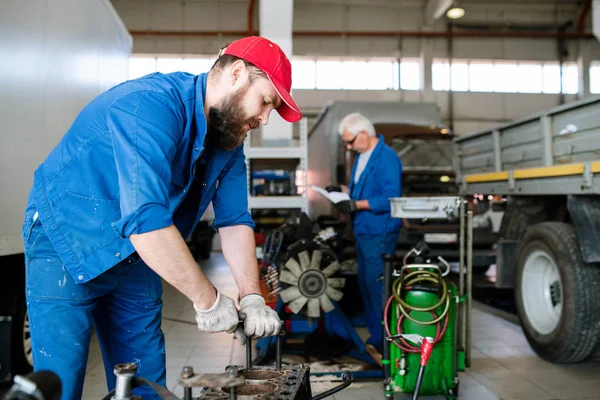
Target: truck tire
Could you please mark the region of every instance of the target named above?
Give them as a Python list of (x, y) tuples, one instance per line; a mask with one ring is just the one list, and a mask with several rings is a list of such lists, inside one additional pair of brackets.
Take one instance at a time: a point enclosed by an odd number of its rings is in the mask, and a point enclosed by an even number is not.
[(558, 222), (546, 222), (535, 225), (527, 230), (519, 249), (515, 292), (516, 304), (524, 333), (530, 345), (539, 356), (553, 363), (577, 363), (585, 360), (593, 354), (600, 342), (600, 265), (588, 264), (583, 261), (575, 229), (569, 224)]
[(20, 299), (18, 302), (17, 308), (12, 326), (12, 371), (13, 375), (25, 375), (29, 373), (33, 370), (33, 365), (30, 330), (27, 309), (24, 299)]

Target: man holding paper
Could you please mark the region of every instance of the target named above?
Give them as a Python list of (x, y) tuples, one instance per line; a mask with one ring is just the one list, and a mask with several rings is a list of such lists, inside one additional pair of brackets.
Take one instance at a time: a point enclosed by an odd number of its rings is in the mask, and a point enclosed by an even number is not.
[(382, 281), (377, 280), (383, 271), (382, 253), (394, 253), (401, 226), (401, 219), (391, 218), (389, 198), (401, 196), (401, 185), (402, 163), (392, 148), (385, 144), (383, 135), (376, 135), (374, 127), (368, 119), (359, 113), (354, 113), (346, 116), (340, 123), (338, 131), (347, 149), (358, 153), (354, 163), (348, 187), (330, 186), (325, 189), (330, 192), (344, 192), (349, 194), (350, 199), (335, 203), (336, 208), (341, 212), (352, 216), (356, 246), (358, 269), (358, 279), (365, 310), (365, 316), (370, 335), (367, 342), (381, 352), (382, 348)]

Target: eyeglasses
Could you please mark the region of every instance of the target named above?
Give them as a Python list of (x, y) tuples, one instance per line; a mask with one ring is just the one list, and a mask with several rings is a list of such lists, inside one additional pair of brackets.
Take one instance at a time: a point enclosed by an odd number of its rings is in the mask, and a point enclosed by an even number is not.
[(355, 141), (360, 135), (360, 133), (359, 133), (357, 134), (356, 134), (352, 140), (348, 141), (343, 141), (343, 143), (347, 146), (352, 146)]

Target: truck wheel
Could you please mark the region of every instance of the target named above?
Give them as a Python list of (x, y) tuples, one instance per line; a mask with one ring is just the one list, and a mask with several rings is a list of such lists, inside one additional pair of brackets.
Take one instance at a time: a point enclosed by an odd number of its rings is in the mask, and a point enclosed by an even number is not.
[(18, 374), (23, 375), (32, 371), (33, 367), (33, 363), (31, 339), (27, 308), (24, 301), (21, 301), (17, 313), (17, 317), (13, 320), (12, 347), (12, 369), (13, 375)]
[(556, 222), (545, 222), (533, 226), (526, 232), (519, 250), (515, 296), (517, 308), (525, 335), (530, 345), (539, 356), (553, 363), (576, 363), (584, 360), (593, 354), (600, 342), (600, 295), (600, 265), (588, 264), (583, 261), (574, 227), (568, 224)]

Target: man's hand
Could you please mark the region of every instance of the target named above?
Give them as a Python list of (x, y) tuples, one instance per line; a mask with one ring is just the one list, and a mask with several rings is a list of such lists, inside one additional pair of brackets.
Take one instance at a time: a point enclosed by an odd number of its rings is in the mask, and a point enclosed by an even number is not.
[(194, 308), (196, 312), (196, 319), (198, 327), (201, 332), (224, 332), (233, 333), (237, 328), (239, 321), (238, 312), (234, 301), (230, 298), (217, 292), (217, 297), (215, 302), (210, 308), (205, 310), (201, 309), (194, 303)]
[(338, 210), (339, 211), (344, 214), (350, 215), (356, 211), (357, 210), (357, 206), (355, 201), (351, 200), (345, 200), (335, 204), (335, 206)]
[(325, 188), (325, 190), (328, 192), (342, 192), (342, 190), (341, 186), (337, 185), (330, 185)]
[(282, 323), (277, 314), (273, 309), (266, 305), (264, 298), (260, 295), (256, 294), (248, 294), (240, 300), (240, 307), (239, 316), (244, 322), (244, 332), (246, 336), (255, 338), (267, 336), (277, 335), (281, 329)]

